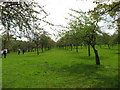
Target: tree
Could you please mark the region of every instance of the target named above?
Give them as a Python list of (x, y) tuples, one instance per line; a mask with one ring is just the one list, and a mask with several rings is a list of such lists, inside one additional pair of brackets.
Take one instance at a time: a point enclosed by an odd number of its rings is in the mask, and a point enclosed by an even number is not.
[[(75, 18), (79, 23), (78, 25), (74, 24), (72, 26), (74, 29), (78, 31), (78, 35), (80, 36), (79, 39), (80, 37), (83, 42), (84, 40), (84, 43), (88, 44), (88, 52), (89, 52), (88, 54), (90, 55), (90, 48), (89, 46), (91, 45), (94, 51), (96, 59), (96, 64), (99, 65), (100, 65), (100, 61), (99, 57), (98, 52), (95, 47), (96, 43), (97, 32), (100, 32), (100, 29), (98, 25), (98, 22), (102, 20), (101, 16), (100, 18), (99, 16), (99, 12), (95, 10), (92, 10), (87, 13), (85, 12), (75, 10), (71, 10), (77, 13), (78, 14), (80, 15), (78, 17), (71, 14), (71, 16)], [(76, 28), (77, 27), (79, 28)]]
[(2, 49), (8, 48), (6, 49), (11, 50), (13, 45), (13, 41), (16, 40), (15, 36), (14, 38), (13, 35), (9, 35), (9, 44), (7, 41), (7, 35), (5, 34), (3, 35), (2, 36)]
[[(27, 2), (22, 2), (18, 1), (20, 2), (2, 2), (2, 4), (0, 4), (0, 9), (1, 7), (0, 11), (1, 15), (0, 16), (1, 16), (0, 21), (1, 19), (1, 23), (4, 27), (5, 31), (2, 33), (5, 34), (7, 33), (7, 37), (6, 42), (9, 43), (9, 40), (10, 34), (20, 38), (23, 37), (28, 38), (28, 40), (32, 43), (33, 41), (36, 45), (37, 49), (37, 54), (39, 54), (39, 50), (38, 50), (40, 42), (40, 36), (43, 31), (44, 31), (43, 26), (47, 24), (48, 25), (54, 25), (52, 24), (45, 20), (45, 19), (48, 15), (46, 11), (42, 8), (45, 6), (40, 6), (40, 5), (33, 1)], [(30, 47), (27, 48), (30, 48), (31, 47), (32, 49), (31, 45)]]
[[(69, 20), (70, 22), (69, 21), (68, 25), (70, 32), (71, 37), (72, 36), (71, 40), (72, 39), (71, 41), (75, 43), (73, 43), (76, 47), (76, 52), (78, 52), (78, 47), (81, 43), (81, 46), (83, 42), (82, 39), (82, 34), (83, 24), (81, 19), (80, 19), (82, 16), (83, 12), (80, 11), (81, 15), (77, 17), (77, 16), (70, 14), (68, 14), (74, 18), (75, 19), (71, 19)], [(72, 9), (70, 9), (73, 11), (76, 11)]]
[[(2, 32), (7, 34), (7, 42), (9, 42), (9, 36), (10, 34), (16, 36), (21, 37), (25, 37), (29, 38), (31, 37), (31, 33), (34, 33), (35, 29), (36, 31), (40, 29), (40, 22), (50, 23), (45, 20), (45, 19), (48, 15), (43, 8), (44, 7), (42, 7), (35, 2), (33, 1), (30, 2), (2, 2), (0, 5), (0, 14), (1, 12), (0, 17), (1, 25), (3, 25), (5, 30), (6, 31)], [(41, 14), (42, 18), (39, 17)]]
[[(117, 27), (116, 30), (117, 28), (118, 38), (120, 38), (120, 23), (119, 25), (120, 21), (119, 12), (120, 5), (120, 1), (118, 0), (119, 1), (115, 0), (110, 3), (107, 3), (104, 1), (101, 2), (99, 1), (96, 2), (96, 0), (94, 1), (97, 5), (94, 9), (98, 11), (99, 9), (99, 16), (103, 17), (104, 15), (108, 15), (114, 19), (114, 21), (112, 23), (113, 25), (117, 23)], [(118, 40), (118, 43), (120, 43), (120, 40)], [(115, 28), (115, 27), (114, 26), (114, 28)]]
[[(37, 55), (39, 55), (39, 50), (40, 38), (40, 33), (34, 33), (34, 35), (32, 41), (33, 42), (36, 44), (37, 51)], [(30, 37), (30, 39), (31, 39), (31, 38)]]
[(51, 38), (47, 35), (49, 35), (46, 31), (42, 31), (44, 32), (40, 35), (40, 43), (42, 51), (43, 52), (45, 47), (46, 50), (47, 46), (49, 49), (50, 45), (49, 47), (50, 43)]
[(118, 44), (119, 39), (118, 34), (119, 33), (113, 33), (115, 34), (111, 35), (111, 41), (110, 39), (111, 44)]

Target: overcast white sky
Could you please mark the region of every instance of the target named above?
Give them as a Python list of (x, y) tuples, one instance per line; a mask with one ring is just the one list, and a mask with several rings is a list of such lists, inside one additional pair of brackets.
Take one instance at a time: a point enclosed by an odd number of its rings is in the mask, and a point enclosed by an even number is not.
[[(69, 9), (72, 9), (70, 8), (77, 10), (81, 9), (83, 11), (88, 11), (90, 9), (95, 9), (93, 8), (97, 5), (94, 3), (93, 4), (93, 0), (36, 0), (36, 2), (40, 3), (42, 5), (46, 5), (44, 9), (45, 9), (46, 12), (50, 14), (47, 18), (47, 20), (54, 24), (59, 25), (65, 25), (63, 26), (67, 25), (67, 20), (64, 18), (69, 17), (68, 13), (71, 13)], [(114, 30), (109, 30), (105, 27), (103, 28), (102, 29), (106, 32), (112, 34), (114, 33)], [(51, 33), (51, 34), (53, 33), (57, 33), (55, 32), (47, 26), (45, 29)], [(103, 22), (100, 23), (101, 27), (102, 26), (106, 24)], [(52, 36), (52, 37), (55, 41), (55, 37)], [(60, 29), (58, 28), (56, 27), (56, 29)]]
[(69, 12), (71, 11), (69, 10), (70, 8), (75, 9), (83, 9), (81, 10), (86, 11), (90, 9), (93, 9), (95, 5), (96, 4), (92, 3), (92, 0), (86, 0), (88, 1), (84, 0), (36, 0), (43, 5), (46, 5), (45, 9), (49, 14), (50, 12), (49, 19), (50, 21), (54, 23), (61, 24), (66, 24), (65, 16), (66, 17), (67, 17)]
[[(93, 9), (95, 5), (96, 4), (92, 3), (92, 0), (35, 0), (42, 5), (46, 5), (44, 9), (50, 14), (47, 18), (47, 20), (56, 25), (62, 25), (66, 26), (67, 24), (67, 20), (65, 18), (69, 17), (68, 13), (70, 13), (70, 12), (69, 8), (70, 10), (71, 8), (76, 10), (81, 9), (84, 11), (88, 11), (89, 9)], [(54, 32), (51, 28), (50, 30), (49, 27), (46, 27), (46, 30), (50, 32), (51, 34), (54, 33), (56, 34), (58, 32)], [(61, 28), (60, 27), (56, 27), (57, 30)], [(52, 37), (55, 41), (55, 37), (53, 36)]]

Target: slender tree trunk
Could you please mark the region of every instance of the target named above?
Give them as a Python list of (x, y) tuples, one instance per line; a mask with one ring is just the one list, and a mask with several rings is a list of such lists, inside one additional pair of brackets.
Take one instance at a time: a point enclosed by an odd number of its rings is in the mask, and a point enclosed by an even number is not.
[(78, 54), (78, 44), (76, 44), (76, 51)]
[(82, 50), (82, 46), (81, 44), (81, 48)]
[(120, 18), (118, 18), (117, 23), (118, 31), (117, 29), (118, 35), (118, 44), (120, 44)]
[(7, 22), (7, 26), (8, 24), (7, 29), (7, 41), (11, 40), (10, 39), (10, 34), (9, 36), (10, 28), (10, 24), (8, 20)]
[(72, 44), (70, 44), (70, 49), (72, 52)]
[(92, 55), (90, 53), (90, 45), (88, 43), (88, 56)]
[(108, 43), (108, 47), (110, 50), (110, 45)]
[(96, 60), (96, 65), (100, 65), (100, 61), (98, 53), (99, 52), (95, 49), (95, 45), (91, 45), (94, 51)]
[(37, 55), (39, 55), (39, 48), (37, 43)]
[(9, 33), (10, 29), (10, 25), (8, 21), (7, 32), (6, 31), (7, 35), (7, 36), (5, 48), (9, 48), (10, 41), (10, 37)]
[(42, 49), (41, 47), (43, 53), (43, 43), (42, 45)]
[(76, 46), (74, 43), (74, 48), (75, 50)]
[(39, 50), (37, 46), (37, 55), (39, 55)]

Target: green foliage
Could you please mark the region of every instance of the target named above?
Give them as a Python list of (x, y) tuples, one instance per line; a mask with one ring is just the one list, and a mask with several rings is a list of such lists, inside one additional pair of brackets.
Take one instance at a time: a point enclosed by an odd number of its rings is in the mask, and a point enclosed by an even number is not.
[[(71, 22), (68, 23), (69, 27), (69, 30), (71, 31), (67, 31), (65, 35), (61, 40), (64, 38), (64, 40), (69, 40), (65, 42), (67, 43), (71, 41), (75, 43), (71, 43), (73, 44), (85, 44), (94, 45), (96, 44), (96, 40), (97, 32), (100, 32), (100, 27), (98, 25), (98, 21), (102, 20), (101, 16), (100, 18), (98, 14), (95, 13), (97, 12), (90, 10), (92, 11), (86, 12), (84, 12), (80, 10), (79, 11), (71, 9), (71, 10), (77, 14), (79, 15), (77, 16), (70, 14), (69, 15), (73, 18), (75, 19), (68, 20)], [(68, 37), (70, 38), (67, 38)], [(66, 38), (68, 39), (65, 39)]]
[(98, 45), (104, 45), (102, 44), (107, 45), (111, 45), (118, 44), (118, 39), (119, 41), (118, 36), (119, 35), (115, 33), (112, 35), (110, 35), (106, 33), (102, 33), (102, 35), (97, 35), (97, 40), (96, 41)]
[(119, 20), (120, 22), (119, 18), (120, 20), (119, 15), (119, 10), (120, 6), (118, 5), (120, 5), (120, 1), (116, 1), (118, 0), (114, 1), (110, 3), (102, 3), (98, 2), (97, 5), (97, 7), (93, 8), (98, 11), (99, 11), (101, 17), (104, 15), (108, 15), (112, 17), (114, 20), (112, 23), (113, 25), (111, 25), (111, 27), (108, 28), (114, 27), (115, 26), (112, 26), (117, 23), (117, 30), (119, 34), (120, 30), (119, 27), (120, 29)]
[[(24, 37), (30, 38), (32, 36), (29, 34), (33, 33), (33, 32), (41, 29), (40, 27), (40, 23), (43, 22), (48, 23), (45, 20), (46, 16), (47, 18), (47, 14), (44, 10), (43, 7), (37, 4), (36, 2), (33, 1), (29, 2), (2, 2), (2, 4), (0, 4), (0, 6), (1, 10), (0, 8), (1, 17), (0, 15), (1, 19), (0, 18), (2, 25), (6, 28), (5, 32), (8, 34), (11, 34), (15, 36)], [(37, 16), (42, 16), (41, 18)], [(39, 9), (36, 9), (37, 8)]]
[(9, 42), (8, 39), (8, 35), (4, 34), (3, 36), (2, 34), (2, 44), (1, 44), (3, 49), (6, 48), (10, 50), (12, 49), (13, 45), (13, 41), (17, 39), (12, 36), (14, 35), (10, 35), (9, 38)]

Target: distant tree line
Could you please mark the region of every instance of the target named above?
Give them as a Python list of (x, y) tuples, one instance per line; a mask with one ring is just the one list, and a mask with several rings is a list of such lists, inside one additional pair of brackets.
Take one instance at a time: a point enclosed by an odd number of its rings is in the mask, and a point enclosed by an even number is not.
[[(71, 51), (72, 51), (72, 50), (74, 46), (77, 50), (78, 49), (77, 46), (79, 46), (88, 45), (88, 44), (84, 42), (80, 42), (80, 38), (78, 37), (79, 38), (76, 37), (75, 39), (76, 34), (75, 37), (73, 33), (73, 35), (70, 35), (66, 34), (66, 35), (59, 39), (56, 44), (58, 47), (62, 47), (65, 48), (69, 46)], [(110, 50), (110, 46), (112, 46), (116, 44), (120, 44), (118, 41), (119, 40), (118, 35), (118, 33), (114, 33), (113, 35), (107, 34), (109, 33), (102, 32), (101, 34), (97, 34), (96, 41), (96, 45), (99, 45), (102, 49), (102, 45), (107, 45)], [(78, 50), (75, 51), (78, 52)]]
[(12, 36), (14, 35), (10, 35), (9, 39), (10, 39), (8, 44), (6, 41), (7, 35), (3, 35), (2, 38), (2, 50), (6, 48), (6, 50), (7, 48), (9, 52), (15, 52), (19, 49), (23, 50), (21, 49), (23, 49), (27, 52), (32, 52), (36, 51), (38, 55), (39, 53), (40, 49), (42, 53), (43, 52), (47, 50), (50, 50), (55, 44), (55, 43), (50, 37), (43, 34), (39, 37), (39, 40), (37, 41), (33, 40), (21, 41), (23, 40), (18, 40), (14, 37)]

